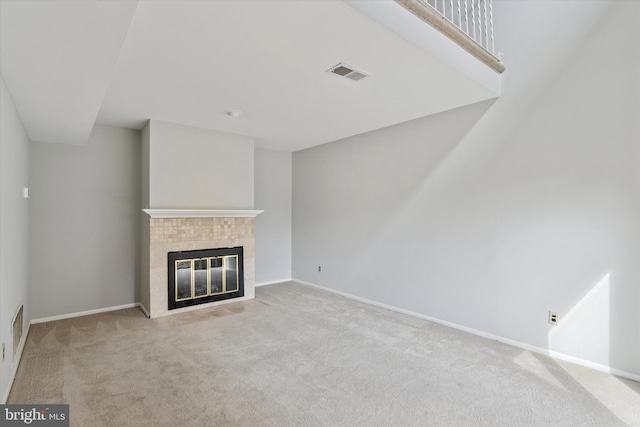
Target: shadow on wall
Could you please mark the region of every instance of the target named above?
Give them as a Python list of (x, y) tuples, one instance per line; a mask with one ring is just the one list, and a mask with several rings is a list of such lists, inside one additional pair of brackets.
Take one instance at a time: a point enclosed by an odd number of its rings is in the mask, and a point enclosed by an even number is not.
[[(403, 214), (411, 210), (415, 199), (423, 194), (425, 183), (431, 182), (461, 142), (466, 141), (465, 137), (494, 104), (497, 99), (492, 99), (354, 137), (332, 144), (330, 153), (322, 146), (312, 149), (315, 159), (324, 158), (312, 166), (326, 168), (318, 174), (326, 178), (321, 190), (313, 200), (313, 205), (299, 206), (295, 215), (307, 218), (318, 224), (328, 223), (333, 232), (316, 237), (330, 247), (339, 248), (341, 252), (354, 255), (341, 258), (348, 263), (369, 262), (364, 255), (361, 245), (363, 241), (371, 241), (370, 249), (387, 240), (388, 234), (393, 233), (398, 222), (403, 222)], [(357, 269), (357, 265), (334, 266), (334, 272), (345, 267), (349, 270)], [(330, 279), (329, 275), (319, 278), (321, 284), (323, 279)], [(345, 286), (351, 281), (343, 277)]]
[[(613, 360), (611, 338), (612, 331), (611, 276), (609, 271), (568, 311), (560, 317), (557, 325), (551, 326), (548, 335), (548, 349), (567, 355), (579, 357), (586, 354), (606, 367), (611, 365)], [(564, 376), (547, 367), (547, 357), (527, 351), (523, 351), (512, 360), (517, 365), (558, 388), (568, 390), (567, 381), (575, 381), (620, 420), (628, 425), (640, 425), (640, 383), (610, 375), (582, 366), (556, 359), (555, 362), (569, 377)]]
[[(384, 295), (368, 293), (358, 287), (369, 286), (369, 291), (381, 293), (381, 287), (372, 285), (378, 283), (400, 283), (408, 272), (407, 268), (384, 268), (374, 260), (397, 264), (397, 256), (388, 257), (383, 248), (396, 248), (403, 243), (397, 237), (397, 223), (407, 211), (411, 211), (415, 198), (422, 193), (425, 183), (432, 180), (466, 136), (488, 112), (497, 100), (488, 100), (353, 137), (333, 143), (294, 153), (293, 222), (293, 277), (320, 285), (400, 306), (397, 301), (389, 301)], [(317, 274), (317, 265), (325, 265), (321, 274)]]
[(565, 314), (561, 316), (560, 321), (550, 331), (548, 335), (548, 348), (566, 355), (575, 355), (579, 357), (584, 354), (590, 355), (590, 360), (595, 360), (606, 366), (611, 366), (610, 347), (611, 322), (610, 301), (611, 273), (609, 272)]
[[(558, 324), (552, 327), (548, 335), (548, 349), (568, 355), (592, 355), (592, 360), (597, 360), (605, 366), (611, 366), (613, 361), (612, 326), (611, 272), (607, 272), (559, 321)], [(605, 377), (601, 374), (566, 362), (557, 362), (565, 371), (616, 416), (629, 425), (640, 425), (640, 385), (635, 389), (624, 383), (631, 380), (622, 380), (614, 376)]]
[[(460, 182), (473, 180), (472, 176), (478, 173), (476, 168), (464, 169), (464, 165), (474, 156), (476, 148), (470, 146), (477, 140), (468, 136), (482, 131), (479, 126), (492, 111), (497, 98), (417, 120), (392, 131), (393, 144), (386, 143), (397, 151), (411, 154), (379, 155), (373, 151), (376, 158), (395, 163), (390, 169), (396, 174), (388, 179), (397, 187), (391, 190), (383, 185), (377, 188), (377, 194), (367, 195), (362, 193), (376, 187), (364, 184), (345, 193), (356, 196), (349, 200), (348, 208), (340, 212), (340, 229), (329, 234), (328, 247), (343, 254), (342, 258), (350, 265), (336, 266), (335, 270), (350, 273), (337, 277), (325, 275), (321, 284), (395, 306), (444, 318), (439, 312), (407, 304), (402, 298), (408, 292), (427, 292), (425, 287), (415, 287), (416, 277), (424, 271), (442, 271), (461, 270), (460, 265), (449, 265), (445, 255), (455, 251), (458, 244), (467, 245), (468, 236), (461, 228), (459, 233), (450, 234), (439, 224), (452, 223), (466, 227), (469, 217), (466, 207), (461, 203), (460, 190), (465, 191), (464, 184), (458, 188), (450, 185), (452, 179)], [(358, 179), (369, 183), (374, 180), (368, 175), (375, 167), (370, 164), (364, 168), (357, 165), (352, 168), (360, 173), (346, 179)], [(435, 291), (424, 297), (438, 306), (447, 297)], [(372, 268), (372, 259), (386, 260), (394, 263), (394, 268)], [(378, 132), (359, 147), (370, 151), (372, 140), (385, 137)], [(385, 287), (374, 285), (381, 283), (393, 284), (395, 290), (389, 294)], [(389, 248), (396, 252), (401, 251), (405, 255), (388, 257)], [(366, 200), (376, 200), (377, 206), (367, 206)], [(356, 136), (351, 142), (355, 145), (361, 143)], [(416, 302), (424, 299), (415, 295), (411, 298)], [(340, 211), (333, 206), (332, 211)]]

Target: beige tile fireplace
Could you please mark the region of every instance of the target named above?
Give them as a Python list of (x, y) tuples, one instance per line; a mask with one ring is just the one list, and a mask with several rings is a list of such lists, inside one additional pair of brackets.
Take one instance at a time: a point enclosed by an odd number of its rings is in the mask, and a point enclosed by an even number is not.
[[(255, 216), (262, 212), (258, 210), (196, 210), (174, 209), (145, 209), (144, 212), (149, 216), (148, 227), (149, 258), (148, 267), (148, 304), (147, 311), (151, 318), (188, 311), (236, 301), (255, 298), (255, 246), (254, 223)], [(242, 247), (244, 268), (244, 296), (236, 298), (168, 310), (168, 253), (172, 252), (211, 249)]]

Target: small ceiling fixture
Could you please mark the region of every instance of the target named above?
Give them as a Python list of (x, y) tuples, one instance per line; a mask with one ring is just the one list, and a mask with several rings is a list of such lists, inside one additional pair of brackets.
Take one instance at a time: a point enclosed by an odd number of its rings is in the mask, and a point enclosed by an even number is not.
[(344, 77), (353, 81), (358, 81), (363, 79), (366, 77), (370, 76), (370, 74), (362, 71), (357, 70), (353, 67), (344, 63), (340, 63), (330, 68), (327, 72), (340, 76)]
[(226, 110), (225, 113), (228, 116), (233, 118), (237, 118), (243, 115), (244, 114), (243, 111), (239, 110)]

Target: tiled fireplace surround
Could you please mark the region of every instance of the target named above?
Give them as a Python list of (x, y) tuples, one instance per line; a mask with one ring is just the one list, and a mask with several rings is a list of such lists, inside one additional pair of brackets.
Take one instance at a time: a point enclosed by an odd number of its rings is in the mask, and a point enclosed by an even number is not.
[[(156, 317), (203, 308), (230, 302), (254, 298), (255, 292), (255, 249), (254, 216), (262, 211), (230, 211), (229, 216), (223, 212), (217, 212), (215, 216), (195, 216), (199, 213), (191, 211), (189, 217), (170, 217), (169, 214), (159, 215), (151, 211), (146, 211), (151, 217), (149, 221), (149, 270), (150, 302), (149, 313), (151, 317)], [(208, 303), (172, 310), (168, 310), (168, 253), (178, 251), (236, 247), (243, 246), (244, 278), (244, 297)]]

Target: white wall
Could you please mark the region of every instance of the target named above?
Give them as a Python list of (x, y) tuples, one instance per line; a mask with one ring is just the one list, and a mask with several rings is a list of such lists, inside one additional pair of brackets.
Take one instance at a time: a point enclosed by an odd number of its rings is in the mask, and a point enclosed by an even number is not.
[(29, 186), (28, 173), (28, 158), (29, 140), (3, 79), (0, 75), (0, 343), (5, 345), (6, 356), (4, 362), (0, 361), (0, 400), (4, 397), (8, 387), (12, 369), (13, 347), (11, 322), (20, 303), (24, 302), (24, 332), (31, 316), (31, 309), (27, 298), (28, 276), (28, 199), (22, 198), (22, 189)]
[(238, 135), (159, 121), (150, 120), (150, 162), (149, 207), (154, 208), (252, 209), (254, 202), (254, 146), (252, 138)]
[[(483, 103), (295, 153), (293, 157), (293, 277), (498, 336), (640, 375), (640, 252), (640, 161), (639, 157), (640, 125), (639, 2), (577, 2), (499, 1), (495, 3), (496, 30), (507, 68), (503, 78), (503, 96), (492, 105)], [(560, 326), (551, 326), (546, 322), (549, 309), (560, 312)], [(323, 273), (316, 273), (316, 265), (323, 264)]]
[(78, 146), (34, 142), (31, 146), (30, 251), (30, 277), (29, 298), (34, 319), (126, 304), (136, 302), (136, 286), (139, 250), (140, 194), (140, 131), (96, 125), (86, 145)]
[(288, 280), (291, 278), (291, 230), (292, 170), (292, 153), (263, 149), (255, 149), (255, 208), (266, 211), (256, 217), (255, 224), (256, 250), (256, 284)]

